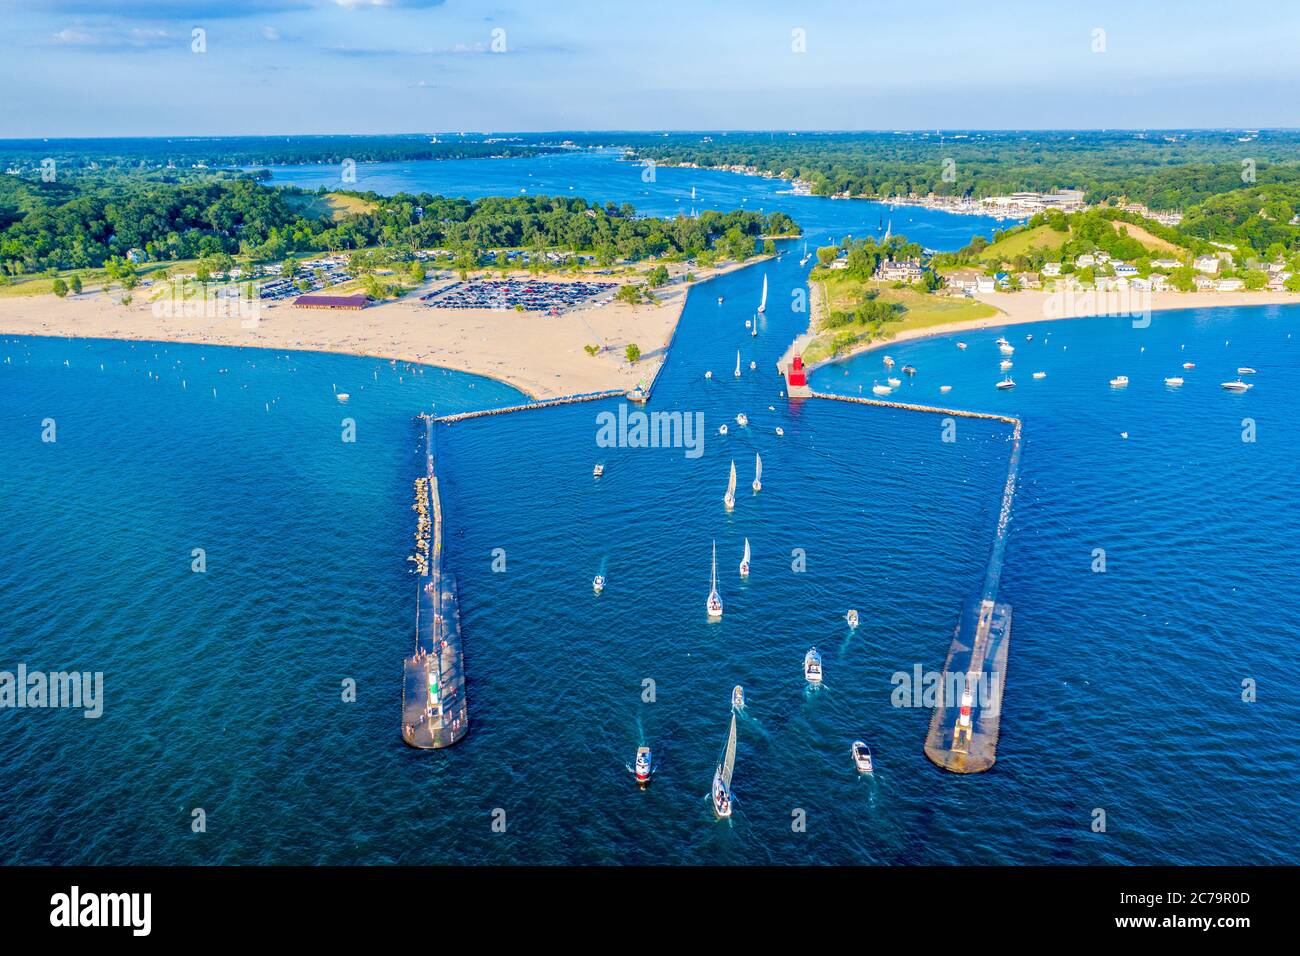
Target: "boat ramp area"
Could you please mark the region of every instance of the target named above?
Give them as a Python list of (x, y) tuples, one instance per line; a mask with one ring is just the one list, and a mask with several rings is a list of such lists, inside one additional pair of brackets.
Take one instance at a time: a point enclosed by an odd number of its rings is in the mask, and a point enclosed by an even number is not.
[(959, 773), (979, 773), (989, 769), (995, 764), (1010, 641), (1012, 609), (1009, 604), (998, 602), (997, 596), (1017, 481), (1021, 450), (1022, 420), (1009, 416), (874, 399), (810, 392), (810, 397), (850, 403), (949, 416), (997, 421), (1012, 425), (1011, 450), (996, 531), (980, 596), (967, 607), (959, 618), (947, 656), (924, 748), (927, 757), (940, 768)]
[(456, 580), (443, 570), (443, 521), (433, 451), (433, 418), (421, 414), (424, 433), (426, 475), (416, 482), (417, 494), (415, 509), (421, 517), (416, 535), (417, 593), (414, 652), (403, 661), (402, 736), (406, 743), (419, 749), (439, 749), (458, 742), (468, 731), (469, 723)]

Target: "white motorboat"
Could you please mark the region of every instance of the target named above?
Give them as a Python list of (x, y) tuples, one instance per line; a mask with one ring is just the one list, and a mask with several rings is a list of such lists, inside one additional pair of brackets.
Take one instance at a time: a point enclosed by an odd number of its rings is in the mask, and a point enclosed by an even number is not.
[(1000, 370), (1005, 372), (1013, 367), (1013, 362), (1009, 360), (1004, 360), (1000, 362)]
[(855, 629), (859, 623), (859, 615), (857, 609), (850, 609), (846, 614), (846, 620), (850, 629)]
[(1014, 347), (1009, 344), (1003, 344), (999, 346), (1000, 353), (1008, 356), (1013, 354), (1015, 350)]
[(761, 491), (761, 479), (762, 469), (761, 456), (756, 453), (755, 472), (755, 477), (751, 486), (754, 493)]
[(749, 365), (750, 370), (756, 370), (757, 366), (756, 365), (756, 361), (752, 360), (751, 361)]
[(894, 359), (887, 355), (883, 357), (883, 361), (884, 365), (888, 368), (892, 368), (896, 364)]
[(811, 683), (818, 684), (822, 683), (822, 660), (820, 655), (815, 646), (809, 649), (805, 656), (804, 663), (804, 672), (806, 680)]
[(963, 342), (957, 342), (956, 345), (958, 349), (963, 350), (967, 349), (967, 344)]
[(344, 392), (336, 392), (336, 397), (339, 402), (347, 402), (350, 397), (350, 393)]
[(901, 386), (901, 380), (896, 378), (891, 377), (886, 379), (888, 384), (891, 388), (896, 388)]
[(1254, 386), (1239, 379), (1234, 381), (1221, 383), (1221, 387), (1227, 390), (1238, 392), (1244, 392)]
[(718, 296), (717, 301), (717, 303), (720, 307), (724, 302), (724, 297), (722, 296)]
[(743, 710), (745, 706), (745, 701), (743, 687), (737, 684), (733, 689), (731, 698), (731, 702), (733, 710)]
[(941, 385), (940, 388), (940, 392), (946, 394), (952, 390), (952, 385)]
[(779, 437), (783, 436), (784, 434), (783, 428), (778, 425), (775, 429), (775, 434)]
[(1014, 388), (1016, 383), (1008, 376), (996, 384), (996, 388), (1000, 390), (1008, 390)]
[(1250, 375), (1257, 374), (1256, 369), (1249, 367), (1239, 367), (1237, 371), (1239, 375)]
[(1031, 334), (1026, 334), (1026, 341), (1032, 341), (1033, 339), (1033, 335)]
[(744, 539), (744, 549), (742, 559), (739, 566), (739, 573), (742, 578), (749, 577), (751, 552), (749, 543), (747, 538)]
[(728, 427), (724, 422), (719, 428), (719, 434), (724, 436), (728, 434)]
[(1113, 378), (1109, 381), (1110, 386), (1116, 388), (1121, 388), (1125, 387), (1129, 384), (1129, 380), (1127, 376), (1120, 375)]
[(706, 602), (706, 609), (708, 618), (713, 619), (721, 618), (723, 611), (723, 604), (717, 589), (716, 564), (716, 541), (713, 546), (713, 553), (711, 577), (711, 589)]
[(706, 370), (704, 378), (708, 379), (712, 379), (712, 374), (711, 370)]
[(1185, 370), (1189, 370), (1195, 368), (1195, 363), (1189, 362), (1185, 362), (1182, 366)]
[(1184, 379), (1181, 377), (1165, 377), (1164, 382), (1167, 386), (1176, 387), (1184, 384)]
[(737, 425), (741, 427), (746, 427), (748, 424), (748, 417), (743, 413), (737, 413), (735, 420)]
[(593, 468), (593, 473), (592, 471), (594, 477), (601, 477), (604, 472), (604, 467), (603, 463), (596, 463)]
[(734, 461), (734, 459), (731, 464), (728, 487), (723, 499), (725, 507), (729, 512), (734, 507), (735, 501), (735, 492), (737, 481), (737, 476)]
[(855, 740), (851, 746), (851, 752), (854, 764), (859, 773), (873, 773), (874, 768), (871, 753), (867, 744), (860, 740)]
[(888, 386), (883, 386), (875, 383), (872, 390), (874, 394), (882, 396), (889, 395), (893, 389)]
[(597, 574), (593, 579), (592, 585), (595, 593), (600, 594), (606, 586), (606, 579), (602, 574)]
[(733, 710), (728, 738), (716, 768), (711, 789), (711, 798), (715, 815), (720, 819), (728, 819), (732, 813), (733, 797), (731, 791), (731, 782), (734, 770), (736, 743), (736, 717)]
[(1045, 378), (1047, 373), (1044, 371), (1037, 371), (1031, 374), (1034, 379), (1041, 379)]
[(643, 787), (647, 785), (650, 780), (652, 769), (652, 755), (649, 747), (642, 746), (637, 749), (634, 770), (636, 782)]

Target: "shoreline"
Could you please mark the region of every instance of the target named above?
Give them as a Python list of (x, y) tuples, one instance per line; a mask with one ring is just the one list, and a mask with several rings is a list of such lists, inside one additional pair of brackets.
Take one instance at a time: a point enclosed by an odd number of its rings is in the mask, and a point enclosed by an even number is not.
[[(1053, 310), (1056, 314), (1047, 314), (1047, 302), (1056, 294), (1037, 291), (1023, 291), (1014, 293), (987, 293), (974, 295), (974, 299), (997, 309), (999, 314), (980, 319), (902, 330), (892, 337), (859, 344), (835, 356), (804, 367), (808, 374), (826, 366), (844, 362), (859, 355), (907, 342), (968, 331), (980, 331), (1016, 325), (1072, 319), (1112, 317), (1127, 314), (1121, 310), (1107, 312), (1082, 306), (1088, 301), (1082, 293), (1075, 296), (1075, 307)], [(1254, 292), (1171, 292), (1153, 293), (1149, 309), (1153, 312), (1203, 308), (1248, 307), (1271, 305), (1300, 305), (1300, 293), (1258, 291)], [(789, 361), (790, 350), (781, 359), (781, 368)], [(804, 340), (811, 332), (811, 328), (795, 341)]]
[[(477, 375), (509, 385), (535, 401), (617, 389), (627, 391), (657, 378), (692, 288), (719, 276), (769, 260), (761, 255), (741, 263), (733, 262), (696, 272), (695, 282), (676, 281), (657, 290), (658, 304), (634, 306), (615, 302), (599, 307), (579, 307), (559, 316), (486, 309), (435, 309), (419, 303), (419, 289), (396, 301), (376, 303), (356, 313), (295, 308), (287, 303), (262, 308), (256, 327), (243, 327), (238, 315), (155, 316), (151, 301), (135, 301), (125, 307), (110, 294), (91, 292), (61, 300), (53, 295), (0, 298), (0, 335), (141, 341), (314, 352), (401, 361)], [(631, 366), (622, 355), (627, 343), (643, 343), (641, 360)], [(535, 281), (573, 282), (573, 276), (540, 276)], [(595, 357), (583, 351), (588, 344), (604, 346)]]

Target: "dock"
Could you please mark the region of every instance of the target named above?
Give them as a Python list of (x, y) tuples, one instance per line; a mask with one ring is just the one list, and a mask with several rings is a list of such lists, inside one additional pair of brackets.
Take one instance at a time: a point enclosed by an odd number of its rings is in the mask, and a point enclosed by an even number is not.
[(415, 506), (421, 517), (417, 538), (417, 557), (422, 549), (427, 556), (417, 567), (417, 591), (414, 651), (403, 661), (402, 736), (407, 745), (421, 749), (439, 749), (454, 744), (465, 736), (470, 726), (465, 685), (465, 673), (455, 577), (443, 571), (443, 520), (433, 450), (433, 417), (422, 414), (426, 475), (416, 483), (417, 493), (424, 496)]
[[(437, 424), (451, 424), (491, 416), (509, 414), (520, 411), (532, 410), (619, 397), (628, 397), (628, 390), (616, 389), (557, 398), (511, 406), (451, 414), (433, 419)], [(635, 399), (641, 401), (645, 399)]]

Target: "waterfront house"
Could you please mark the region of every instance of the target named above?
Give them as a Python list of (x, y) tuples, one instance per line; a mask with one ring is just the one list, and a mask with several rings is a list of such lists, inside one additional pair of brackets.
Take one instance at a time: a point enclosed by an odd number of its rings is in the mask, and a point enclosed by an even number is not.
[(1241, 291), (1244, 287), (1244, 283), (1241, 279), (1235, 278), (1224, 278), (1219, 280), (1216, 287), (1217, 291), (1226, 292)]
[(996, 291), (997, 285), (995, 278), (985, 276), (980, 276), (977, 280), (976, 291), (983, 293), (991, 293)]
[(888, 259), (881, 262), (874, 277), (877, 281), (913, 283), (920, 281), (923, 273), (919, 260), (913, 259), (898, 260)]
[(1086, 268), (1096, 266), (1097, 260), (1095, 256), (1091, 254), (1084, 254), (1077, 257), (1075, 264), (1077, 268)]
[(1183, 265), (1178, 260), (1166, 258), (1160, 258), (1151, 260), (1151, 268), (1160, 270), (1171, 271), (1179, 268)]
[(1059, 262), (1046, 262), (1042, 268), (1042, 275), (1046, 277), (1056, 277), (1060, 275), (1062, 264)]
[(1216, 280), (1206, 275), (1197, 275), (1193, 277), (1193, 281), (1196, 291), (1208, 291), (1214, 289), (1216, 285)]
[(1131, 278), (1137, 275), (1138, 271), (1137, 267), (1126, 263), (1117, 263), (1114, 267), (1114, 274), (1118, 277)]
[(1218, 273), (1220, 264), (1220, 260), (1217, 256), (1207, 255), (1196, 257), (1193, 263), (1193, 268), (1198, 272), (1208, 275), (1214, 275)]

